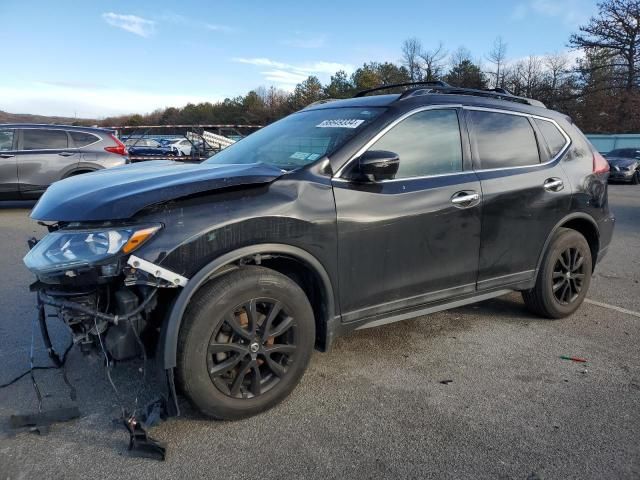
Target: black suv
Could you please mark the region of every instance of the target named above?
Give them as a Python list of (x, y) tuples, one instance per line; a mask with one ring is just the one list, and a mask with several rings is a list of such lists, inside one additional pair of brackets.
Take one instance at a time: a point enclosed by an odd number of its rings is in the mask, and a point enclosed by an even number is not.
[(271, 408), (291, 392), (307, 367), (313, 348), (327, 350), (335, 337), (349, 331), (381, 325), (520, 291), (528, 308), (549, 319), (570, 316), (585, 299), (593, 269), (610, 244), (614, 222), (607, 201), (608, 165), (568, 117), (545, 108), (541, 103), (499, 91), (468, 90), (435, 83), (410, 86), (403, 93), (372, 95), (370, 90), (348, 100), (327, 101), (312, 105), (253, 134), (198, 165), (158, 161), (96, 172), (54, 183), (34, 208), (30, 217), (49, 223), (50, 233), (34, 245), (24, 263), (39, 279), (34, 285), (40, 304), (57, 311), (83, 348), (98, 347), (115, 362), (141, 355), (141, 345), (153, 350), (163, 366), (173, 400), (176, 386), (206, 415), (226, 419), (242, 418)]

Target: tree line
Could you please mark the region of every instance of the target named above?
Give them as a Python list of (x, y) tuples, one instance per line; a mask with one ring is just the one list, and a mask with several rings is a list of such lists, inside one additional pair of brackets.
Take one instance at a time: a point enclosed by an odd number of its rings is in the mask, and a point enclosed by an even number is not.
[(497, 38), (485, 56), (476, 59), (463, 47), (450, 51), (441, 43), (429, 49), (416, 37), (403, 41), (398, 62), (368, 62), (349, 74), (338, 70), (325, 85), (316, 76), (310, 76), (289, 92), (273, 87), (260, 87), (244, 95), (214, 103), (189, 104), (181, 108), (167, 108), (144, 115), (137, 114), (106, 118), (101, 123), (106, 126), (156, 124), (268, 124), (313, 102), (330, 98), (349, 98), (359, 91), (387, 84), (441, 80), (458, 87), (483, 89), (502, 88), (516, 95), (538, 99), (549, 107), (569, 114), (583, 131), (593, 133), (624, 133), (640, 131), (640, 0), (606, 0), (598, 4), (598, 13), (569, 37), (567, 46), (579, 54), (571, 57), (566, 53), (535, 55), (513, 61), (508, 58), (508, 43), (501, 37)]

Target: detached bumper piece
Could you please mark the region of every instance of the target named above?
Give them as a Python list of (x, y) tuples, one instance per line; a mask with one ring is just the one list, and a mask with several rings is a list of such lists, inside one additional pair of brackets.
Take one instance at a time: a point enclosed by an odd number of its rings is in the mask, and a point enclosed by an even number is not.
[(61, 369), (64, 381), (69, 388), (71, 401), (75, 403), (76, 399), (76, 391), (67, 378), (65, 367), (66, 357), (73, 344), (69, 346), (62, 357), (57, 354), (52, 345), (45, 317), (44, 305), (39, 302), (38, 307), (38, 317), (37, 321), (48, 355), (55, 365), (51, 367), (33, 367), (33, 345), (35, 338), (35, 328), (36, 320), (33, 321), (31, 340), (30, 369), (23, 376), (29, 373), (38, 401), (38, 413), (11, 415), (9, 420), (10, 428), (15, 430), (22, 429), (28, 429), (41, 435), (47, 434), (52, 424), (69, 421), (80, 417), (80, 411), (76, 405), (43, 411), (42, 406), (42, 395), (34, 374), (34, 370), (45, 368)]
[(41, 435), (48, 433), (49, 427), (55, 423), (66, 422), (80, 417), (80, 412), (77, 406), (73, 406), (46, 411), (35, 414), (17, 415), (10, 416), (10, 427), (13, 429), (19, 429), (28, 428), (33, 431), (37, 431)]

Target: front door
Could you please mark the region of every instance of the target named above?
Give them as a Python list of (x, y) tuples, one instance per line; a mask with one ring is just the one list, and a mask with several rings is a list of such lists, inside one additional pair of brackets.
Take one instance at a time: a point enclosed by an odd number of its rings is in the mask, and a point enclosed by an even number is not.
[(24, 198), (34, 198), (43, 193), (50, 184), (62, 178), (76, 167), (80, 159), (80, 152), (70, 144), (68, 133), (64, 130), (44, 128), (26, 128), (21, 131), (20, 149), (17, 155), (18, 177), (20, 184), (21, 193)]
[(473, 293), (476, 282), (480, 233), (480, 184), (469, 163), (467, 137), (461, 133), (459, 118), (460, 112), (457, 108), (429, 108), (414, 112), (388, 127), (363, 150), (382, 150), (396, 153), (400, 158), (399, 169), (394, 179), (375, 182), (354, 181), (337, 177), (333, 182), (337, 214), (340, 297), (343, 321), (348, 322), (418, 306), (452, 296)]
[(12, 129), (0, 129), (0, 199), (6, 200), (9, 199), (18, 199), (19, 193), (16, 157), (15, 159), (17, 139), (15, 136), (15, 131)]

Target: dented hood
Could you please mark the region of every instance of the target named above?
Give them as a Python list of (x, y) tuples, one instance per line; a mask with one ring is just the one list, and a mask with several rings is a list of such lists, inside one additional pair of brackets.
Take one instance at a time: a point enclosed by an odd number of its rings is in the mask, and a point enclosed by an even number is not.
[(212, 164), (187, 164), (169, 161), (150, 161), (99, 171), (72, 177), (56, 182), (49, 187), (31, 212), (31, 218), (44, 221), (96, 221), (128, 219), (147, 206), (191, 195), (234, 186), (267, 183), (274, 180), (283, 174), (280, 169), (263, 164), (216, 165)]

